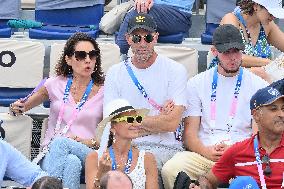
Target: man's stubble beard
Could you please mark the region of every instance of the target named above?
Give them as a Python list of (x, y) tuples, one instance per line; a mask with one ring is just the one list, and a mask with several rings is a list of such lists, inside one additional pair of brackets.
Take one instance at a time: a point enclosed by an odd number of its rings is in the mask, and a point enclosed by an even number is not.
[(233, 70), (229, 70), (224, 67), (222, 62), (219, 60), (219, 64), (226, 73), (230, 74), (237, 73), (239, 70), (242, 64), (242, 60), (241, 62), (237, 69)]
[(138, 51), (138, 50), (133, 52), (135, 56), (137, 62), (140, 63), (145, 63), (151, 58), (154, 53), (154, 49), (149, 50), (147, 53), (144, 54), (140, 54)]

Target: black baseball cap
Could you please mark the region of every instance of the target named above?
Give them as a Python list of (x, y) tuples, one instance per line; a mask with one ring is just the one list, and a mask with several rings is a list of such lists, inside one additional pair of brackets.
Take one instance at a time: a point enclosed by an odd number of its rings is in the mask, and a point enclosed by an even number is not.
[(233, 48), (239, 49), (240, 50), (244, 50), (245, 48), (240, 31), (234, 26), (230, 24), (224, 24), (226, 25), (221, 25), (218, 27), (216, 29), (213, 35), (213, 39), (212, 42), (218, 51), (218, 52), (222, 53), (227, 51)]
[(150, 32), (154, 32), (157, 30), (157, 26), (156, 23), (150, 15), (142, 13), (140, 13), (130, 18), (127, 29), (128, 33), (130, 33), (134, 31), (134, 30), (139, 28), (144, 29)]

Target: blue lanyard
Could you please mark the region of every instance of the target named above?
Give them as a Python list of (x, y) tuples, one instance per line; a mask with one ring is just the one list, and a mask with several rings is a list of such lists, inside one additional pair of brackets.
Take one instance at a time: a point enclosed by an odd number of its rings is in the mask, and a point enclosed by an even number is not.
[[(145, 99), (147, 99), (148, 103), (157, 110), (160, 111), (162, 110), (162, 106), (161, 106), (155, 101), (149, 97), (146, 91), (142, 85), (140, 83), (134, 73), (132, 69), (128, 63), (128, 59), (124, 61), (124, 63), (126, 67), (127, 71), (133, 82), (136, 86)], [(182, 133), (183, 128), (182, 124), (179, 124), (179, 126), (176, 130), (175, 132), (175, 136), (176, 140), (181, 141), (182, 139)]]
[[(80, 111), (87, 100), (89, 95), (92, 90), (93, 84), (94, 84), (92, 79), (91, 79), (80, 101), (77, 105), (76, 109), (73, 112), (71, 119), (65, 127), (63, 128), (62, 133), (63, 134), (64, 134), (68, 131), (70, 127), (73, 123), (77, 116), (79, 112)], [(63, 118), (66, 102), (67, 104), (69, 96), (70, 92), (70, 89), (73, 81), (73, 77), (69, 75), (65, 90), (63, 98), (63, 103), (60, 109), (59, 115), (57, 121), (55, 130), (57, 133), (60, 129), (60, 128)]]
[(128, 63), (127, 64), (128, 60), (125, 60), (124, 63), (126, 67), (127, 71), (133, 82), (136, 86), (145, 99), (147, 99), (149, 103), (150, 104), (156, 109), (160, 111), (162, 110), (162, 107), (156, 103), (153, 99), (151, 99), (144, 88), (140, 83), (134, 73), (132, 69)]
[[(91, 91), (94, 83), (93, 84), (93, 80), (91, 79), (81, 99), (76, 108), (76, 109), (81, 110), (85, 102), (86, 102)], [(69, 96), (70, 92), (70, 88), (72, 84), (73, 80), (73, 77), (68, 77), (68, 80), (66, 86), (64, 95), (63, 99), (64, 103), (67, 103)]]
[[(243, 69), (241, 66), (240, 68), (236, 84), (234, 93), (234, 97), (232, 101), (229, 118), (228, 127), (228, 131), (229, 133), (232, 126), (232, 122), (234, 118), (236, 112), (238, 100), (238, 96), (239, 94), (242, 81), (243, 73)], [(217, 66), (214, 68), (213, 81), (212, 83), (211, 104), (211, 126), (212, 133), (215, 128), (216, 114), (216, 107), (217, 87), (218, 77), (218, 73), (217, 71), (218, 67)]]
[[(129, 149), (127, 162), (125, 166), (124, 172), (125, 174), (129, 174), (130, 172), (131, 165), (132, 161), (132, 147)], [(111, 147), (110, 145), (109, 150), (110, 157), (112, 161), (112, 170), (116, 170), (117, 168), (117, 166), (114, 153), (112, 145)]]
[(258, 172), (259, 175), (262, 188), (262, 189), (266, 189), (267, 188), (266, 185), (264, 176), (262, 166), (262, 162), (260, 156), (260, 154), (258, 148), (258, 142), (257, 135), (255, 135), (254, 140), (254, 146), (255, 156), (257, 164)]

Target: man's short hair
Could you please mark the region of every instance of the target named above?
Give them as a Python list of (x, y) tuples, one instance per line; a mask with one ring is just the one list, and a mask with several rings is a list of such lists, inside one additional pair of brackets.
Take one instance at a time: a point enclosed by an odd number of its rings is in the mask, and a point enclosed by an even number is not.
[(111, 177), (115, 177), (117, 179), (121, 179), (123, 177), (128, 178), (128, 179), (130, 182), (133, 189), (133, 184), (131, 178), (126, 174), (120, 171), (115, 170), (113, 171), (109, 171), (104, 175), (101, 177), (100, 182), (100, 189), (108, 189), (108, 184), (111, 178)]
[(45, 176), (39, 179), (33, 184), (31, 189), (63, 189), (63, 186), (62, 181), (54, 177), (46, 176)]

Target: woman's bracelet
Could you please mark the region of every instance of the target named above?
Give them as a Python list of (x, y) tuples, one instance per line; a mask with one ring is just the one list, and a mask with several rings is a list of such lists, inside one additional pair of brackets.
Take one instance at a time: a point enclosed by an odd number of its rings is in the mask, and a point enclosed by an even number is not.
[(96, 140), (93, 138), (91, 140), (92, 149), (98, 149), (99, 147), (99, 145), (98, 145)]
[(94, 184), (95, 188), (100, 188), (100, 178), (99, 180), (96, 176), (94, 179)]
[(14, 116), (16, 116), (16, 113), (13, 111), (12, 102), (9, 107), (9, 113)]

